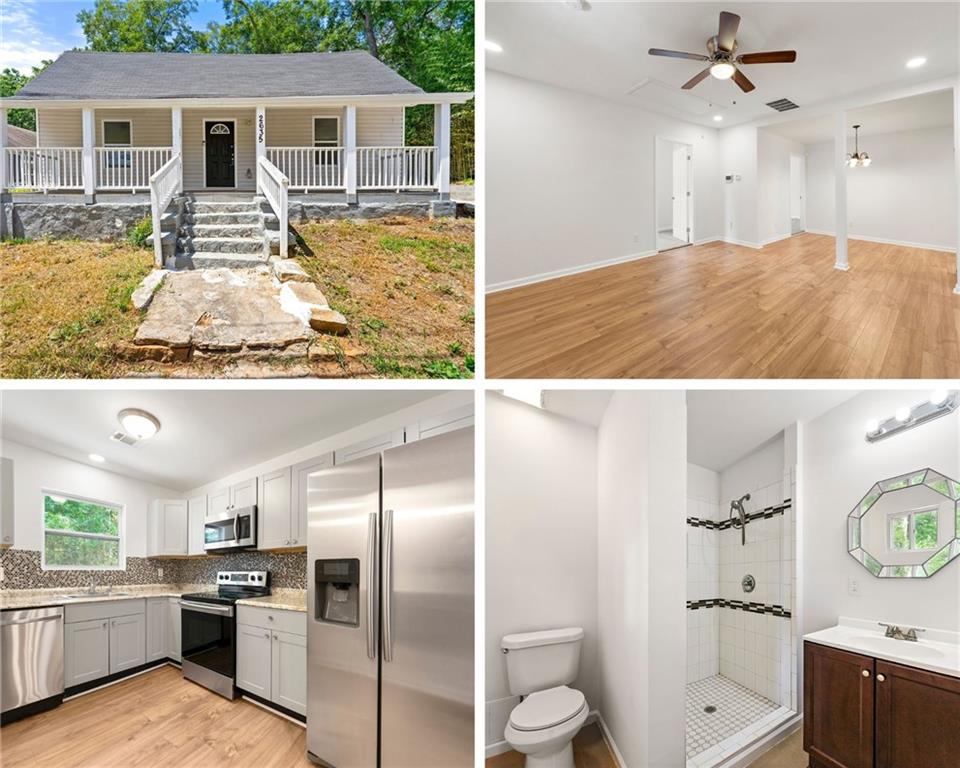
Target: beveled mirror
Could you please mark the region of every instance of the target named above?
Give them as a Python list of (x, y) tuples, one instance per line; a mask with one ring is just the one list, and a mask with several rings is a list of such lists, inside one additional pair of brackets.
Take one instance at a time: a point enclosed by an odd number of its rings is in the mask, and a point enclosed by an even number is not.
[(873, 575), (882, 578), (925, 578), (931, 576), (960, 555), (960, 483), (928, 468), (880, 481), (871, 488), (848, 516), (848, 552)]

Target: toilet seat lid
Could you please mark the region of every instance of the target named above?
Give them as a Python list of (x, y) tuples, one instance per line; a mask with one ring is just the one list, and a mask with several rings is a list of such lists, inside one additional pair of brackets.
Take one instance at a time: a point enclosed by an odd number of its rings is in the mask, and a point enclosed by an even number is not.
[(533, 731), (546, 729), (563, 723), (579, 714), (586, 705), (584, 694), (578, 690), (565, 686), (561, 686), (531, 694), (511, 712), (510, 723), (518, 731)]

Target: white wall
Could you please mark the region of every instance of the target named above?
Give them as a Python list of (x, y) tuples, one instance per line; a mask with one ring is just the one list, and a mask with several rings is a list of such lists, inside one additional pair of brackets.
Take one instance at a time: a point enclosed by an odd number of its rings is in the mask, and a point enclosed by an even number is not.
[(720, 132), (720, 143), (721, 159), (720, 176), (740, 176), (740, 180), (723, 185), (724, 218), (720, 236), (733, 242), (754, 245), (758, 244), (757, 197), (758, 150), (758, 131), (756, 127), (747, 125), (726, 129)]
[(758, 235), (760, 244), (765, 244), (791, 236), (791, 155), (804, 155), (804, 146), (780, 136), (761, 129), (758, 133)]
[(745, 503), (745, 508), (749, 514), (770, 504), (764, 501), (767, 496), (759, 496), (754, 492), (773, 483), (781, 483), (784, 463), (784, 441), (783, 432), (778, 434), (721, 472), (719, 481), (720, 487), (720, 509), (721, 519), (726, 519), (729, 513), (731, 500), (739, 499), (746, 493), (752, 493), (752, 499)]
[[(861, 139), (861, 148), (869, 153), (874, 162), (869, 168), (848, 170), (848, 216), (850, 236), (951, 250), (956, 247), (958, 207), (954, 165), (952, 161), (954, 140), (952, 126), (871, 136)], [(831, 234), (835, 232), (833, 142), (807, 145), (807, 229)]]
[(599, 430), (598, 458), (599, 582), (600, 668), (602, 715), (627, 765), (638, 768), (684, 765), (685, 742), (685, 606), (682, 598), (685, 588), (685, 522), (682, 515), (672, 512), (686, 487), (686, 415), (684, 392), (617, 392), (613, 395)]
[(171, 489), (133, 479), (104, 469), (96, 468), (5, 439), (2, 445), (2, 455), (14, 461), (14, 548), (24, 550), (42, 551), (43, 527), (42, 490), (56, 491), (123, 505), (124, 509), (123, 535), (127, 557), (146, 557), (147, 515), (150, 502), (156, 498), (183, 498), (180, 493)]
[(597, 430), (573, 421), (490, 392), (486, 400), (486, 604), (485, 637), (486, 681), (486, 744), (491, 745), (503, 741), (503, 731), (512, 709), (520, 701), (509, 693), (504, 656), (500, 650), (500, 640), (504, 634), (580, 625), (585, 631), (578, 678), (574, 685), (583, 692), (592, 710), (601, 705), (597, 672)]
[[(874, 444), (864, 441), (864, 425), (869, 418), (885, 418), (901, 406), (921, 402), (930, 391), (911, 392), (865, 392), (805, 425), (803, 448), (803, 513), (802, 518), (803, 630), (804, 634), (834, 625), (839, 616), (894, 622), (900, 624), (960, 630), (960, 563), (954, 561), (930, 579), (877, 579), (846, 553), (846, 522), (848, 514), (876, 481), (927, 466), (960, 480), (960, 411)], [(848, 591), (850, 578), (859, 582), (860, 595), (851, 595)]]
[[(719, 531), (701, 526), (687, 525), (687, 583), (686, 600), (693, 601), (719, 597)], [(719, 674), (719, 622), (720, 608), (687, 609), (687, 683)], [(686, 516), (715, 521), (719, 519), (719, 473), (688, 462), (687, 467), (687, 487)]]
[(604, 100), (489, 70), (486, 75), (487, 101), (487, 192), (488, 221), (486, 243), (488, 288), (504, 287), (655, 251), (655, 136), (693, 145), (695, 206), (694, 235), (698, 240), (721, 236), (722, 211), (719, 196), (718, 132)]

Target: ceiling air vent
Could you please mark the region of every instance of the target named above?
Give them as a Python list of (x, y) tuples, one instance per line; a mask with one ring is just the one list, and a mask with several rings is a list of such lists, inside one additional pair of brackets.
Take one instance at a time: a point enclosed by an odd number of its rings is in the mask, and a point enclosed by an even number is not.
[(768, 106), (779, 112), (783, 112), (799, 108), (797, 105), (788, 99), (780, 99), (766, 104)]
[(122, 431), (118, 430), (111, 435), (111, 439), (129, 446), (133, 446), (138, 442), (137, 438), (129, 435)]

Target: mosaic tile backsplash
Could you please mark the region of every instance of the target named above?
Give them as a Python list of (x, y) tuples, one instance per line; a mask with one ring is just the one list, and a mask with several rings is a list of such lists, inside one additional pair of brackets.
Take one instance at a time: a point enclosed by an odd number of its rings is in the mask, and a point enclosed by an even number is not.
[[(254, 551), (187, 559), (163, 559), (126, 557), (126, 570), (42, 570), (40, 552), (28, 550), (6, 549), (0, 551), (0, 564), (4, 571), (4, 581), (0, 582), (0, 589), (34, 589), (87, 587), (95, 580), (98, 585), (142, 585), (164, 583), (215, 583), (217, 570), (266, 570), (270, 572), (271, 585), (278, 588), (306, 589), (307, 560), (306, 553), (271, 553)], [(163, 568), (163, 578), (158, 577), (158, 568)]]

